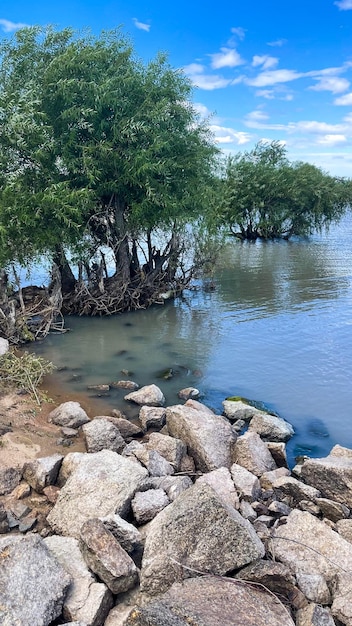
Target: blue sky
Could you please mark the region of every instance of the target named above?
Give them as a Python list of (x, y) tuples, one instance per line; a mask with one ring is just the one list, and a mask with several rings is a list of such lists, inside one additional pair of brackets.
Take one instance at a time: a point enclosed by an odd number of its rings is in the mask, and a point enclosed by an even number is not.
[(60, 28), (71, 26), (78, 29), (89, 27), (95, 33), (122, 25), (125, 32), (131, 36), (139, 56), (148, 61), (160, 50), (168, 52), (171, 65), (184, 70), (195, 85), (194, 102), (200, 113), (207, 117), (219, 146), (226, 152), (249, 150), (261, 139), (284, 141), (291, 159), (310, 161), (335, 175), (352, 177), (352, 0), (231, 0), (214, 2), (194, 0), (161, 3), (156, 0), (63, 0), (54, 3), (37, 0), (15, 0), (11, 3), (0, 0), (0, 28), (5, 38), (21, 25), (53, 24)]

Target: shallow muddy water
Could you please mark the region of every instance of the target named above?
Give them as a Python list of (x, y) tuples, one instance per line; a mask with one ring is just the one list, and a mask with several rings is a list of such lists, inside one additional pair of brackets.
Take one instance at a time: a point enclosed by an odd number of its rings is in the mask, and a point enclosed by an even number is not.
[[(177, 390), (190, 385), (200, 388), (205, 403), (221, 412), (222, 399), (230, 395), (239, 395), (262, 402), (293, 424), (296, 434), (288, 445), (290, 460), (299, 454), (322, 456), (336, 443), (352, 447), (352, 220), (350, 216), (328, 233), (304, 241), (257, 243), (231, 242), (223, 252), (222, 267), (215, 278), (216, 291), (205, 292), (201, 289), (187, 292), (178, 300), (150, 309), (103, 319), (69, 318), (66, 324), (72, 331), (63, 335), (53, 335), (35, 347), (35, 351), (53, 361), (60, 368), (56, 375), (61, 385), (70, 392), (90, 393), (86, 386), (129, 378), (143, 385), (154, 382), (161, 387), (169, 404), (177, 402)], [(138, 411), (123, 400), (125, 390), (112, 390), (109, 396), (102, 399), (102, 410), (108, 406), (120, 408), (133, 417)]]

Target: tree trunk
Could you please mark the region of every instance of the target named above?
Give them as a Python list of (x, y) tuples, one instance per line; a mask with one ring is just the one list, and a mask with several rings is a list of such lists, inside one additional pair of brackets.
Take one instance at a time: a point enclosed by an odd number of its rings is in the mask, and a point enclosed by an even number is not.
[(60, 245), (56, 247), (55, 253), (53, 257), (53, 262), (59, 269), (61, 277), (61, 288), (63, 294), (69, 294), (73, 292), (75, 288), (77, 282), (74, 276), (70, 266), (65, 255), (64, 251), (63, 246)]
[(130, 268), (131, 262), (131, 256), (129, 248), (129, 242), (126, 222), (125, 217), (126, 208), (126, 203), (121, 201), (118, 197), (114, 197), (114, 204), (115, 224), (117, 240), (114, 251), (116, 260), (116, 274), (125, 284), (129, 284), (131, 280), (131, 272)]

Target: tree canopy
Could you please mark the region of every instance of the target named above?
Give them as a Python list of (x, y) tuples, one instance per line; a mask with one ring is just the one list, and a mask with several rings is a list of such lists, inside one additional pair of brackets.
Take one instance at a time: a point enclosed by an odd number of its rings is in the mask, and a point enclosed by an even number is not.
[[(201, 124), (191, 102), (191, 84), (184, 75), (170, 66), (164, 55), (159, 55), (147, 65), (137, 59), (130, 43), (119, 30), (102, 33), (99, 37), (76, 33), (71, 29), (57, 31), (52, 28), (33, 27), (19, 30), (12, 39), (3, 41), (0, 47), (0, 268), (15, 261), (25, 266), (39, 255), (46, 254), (58, 264), (67, 294), (67, 311), (82, 313), (109, 313), (150, 304), (162, 288), (173, 287), (184, 243), (181, 235), (185, 224), (200, 215), (206, 206), (209, 184), (214, 175), (216, 149), (206, 126)], [(73, 275), (68, 263), (70, 259), (77, 261), (80, 269), (78, 277)]]
[(288, 239), (294, 235), (309, 235), (339, 219), (352, 199), (351, 182), (346, 179), (330, 176), (314, 165), (304, 162), (290, 162), (287, 157), (285, 148), (278, 142), (260, 142), (252, 151), (229, 157), (226, 164), (221, 215), (221, 222), (230, 228), (230, 233), (242, 239), (254, 240), (258, 238), (269, 239), (281, 237)]

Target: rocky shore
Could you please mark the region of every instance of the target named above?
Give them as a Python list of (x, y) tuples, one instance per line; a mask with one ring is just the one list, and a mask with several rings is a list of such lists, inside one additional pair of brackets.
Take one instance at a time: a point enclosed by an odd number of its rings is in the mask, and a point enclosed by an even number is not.
[[(0, 623), (4, 626), (104, 626), (327, 626), (352, 625), (352, 515), (352, 450), (336, 445), (325, 459), (305, 459), (289, 471), (284, 444), (294, 433), (292, 426), (281, 418), (258, 409), (239, 399), (224, 400), (221, 416), (197, 400), (197, 389), (180, 389), (180, 404), (165, 407), (165, 397), (155, 384), (136, 389), (124, 397), (140, 407), (138, 423), (132, 423), (116, 409), (109, 415), (88, 415), (77, 401), (64, 402), (48, 413), (48, 428), (56, 429), (68, 453), (4, 463), (6, 445), (0, 437)], [(83, 440), (86, 451), (71, 451), (70, 441)]]

